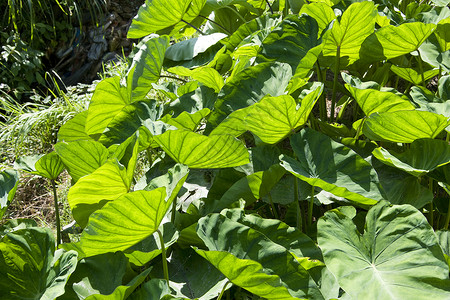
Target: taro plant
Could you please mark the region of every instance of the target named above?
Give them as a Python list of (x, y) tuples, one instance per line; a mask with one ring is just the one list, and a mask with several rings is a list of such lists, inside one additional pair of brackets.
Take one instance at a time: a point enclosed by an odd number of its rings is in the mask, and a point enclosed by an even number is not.
[[(61, 126), (54, 149), (74, 181), (67, 198), (74, 218), (83, 231), (79, 240), (59, 245), (66, 255), (76, 252), (78, 265), (65, 284), (65, 292), (57, 299), (153, 299), (254, 299), (445, 299), (450, 297), (448, 224), (450, 220), (449, 189), (450, 146), (448, 142), (450, 87), (447, 26), (450, 12), (443, 2), (368, 2), (332, 1), (303, 3), (284, 1), (147, 0), (130, 26), (129, 37), (142, 38), (130, 57), (128, 71), (124, 75), (104, 79), (97, 85), (88, 109)], [(17, 294), (23, 286), (4, 288), (7, 295)], [(145, 175), (135, 172), (145, 154)], [(13, 233), (7, 233), (1, 243), (10, 248)], [(6, 259), (5, 268), (13, 268)], [(164, 98), (152, 99), (156, 93)], [(11, 281), (26, 280), (19, 276)]]

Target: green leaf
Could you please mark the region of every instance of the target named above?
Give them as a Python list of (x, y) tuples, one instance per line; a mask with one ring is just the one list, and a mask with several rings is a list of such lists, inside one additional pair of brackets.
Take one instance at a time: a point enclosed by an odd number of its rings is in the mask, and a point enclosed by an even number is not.
[(226, 42), (227, 49), (234, 52), (241, 44), (246, 44), (250, 41), (257, 40), (253, 43), (255, 43), (260, 45), (262, 40), (271, 32), (273, 28), (280, 24), (282, 20), (282, 15), (271, 15), (265, 14), (260, 17), (254, 19), (242, 25), (230, 36)]
[(420, 183), (420, 178), (411, 175), (397, 168), (391, 167), (384, 164), (378, 160), (373, 159), (372, 164), (376, 171), (380, 182), (386, 194), (388, 201), (393, 204), (408, 204), (414, 206), (415, 208), (420, 209), (433, 200), (433, 194), (429, 188)]
[(174, 61), (178, 61), (191, 60), (195, 57), (201, 53), (203, 53), (216, 44), (220, 41), (224, 39), (227, 35), (220, 33), (215, 33), (208, 35), (204, 35), (179, 42), (170, 46), (167, 50), (165, 54), (165, 58)]
[(375, 113), (367, 118), (363, 126), (363, 133), (369, 138), (376, 141), (387, 141), (403, 143), (410, 143), (417, 139), (424, 138), (434, 138), (443, 130), (447, 127), (450, 123), (445, 116), (424, 111), (411, 110), (413, 111), (400, 111), (379, 113)]
[(171, 184), (167, 188), (163, 187), (158, 188), (151, 191), (137, 191), (125, 194), (110, 202), (90, 216), (89, 222), (80, 239), (81, 249), (87, 256), (91, 256), (108, 252), (123, 251), (142, 241), (154, 233), (158, 228), (162, 220), (171, 206), (186, 178), (188, 173), (187, 167), (179, 165), (172, 170), (174, 171)]
[(37, 224), (35, 220), (31, 219), (9, 219), (0, 226), (0, 239), (8, 233), (27, 228), (32, 227), (37, 227)]
[(373, 89), (368, 88), (362, 89), (351, 86), (349, 84), (345, 84), (346, 87), (350, 92), (353, 97), (357, 102), (366, 116), (369, 116), (373, 113), (378, 112), (382, 112), (404, 110), (414, 110), (415, 108), (410, 101), (406, 100), (399, 96), (393, 93), (380, 91)]
[[(391, 69), (395, 74), (408, 81), (414, 84), (415, 85), (420, 85), (422, 82), (422, 75), (418, 72), (415, 70), (411, 68), (406, 68), (398, 67), (392, 64)], [(425, 82), (426, 81), (427, 81), (437, 75), (438, 75), (439, 71), (439, 70), (435, 69), (430, 70), (426, 71), (423, 74)]]
[(71, 119), (66, 122), (58, 131), (58, 141), (61, 142), (61, 141), (70, 142), (80, 140), (94, 140), (86, 133), (85, 128), (88, 111), (86, 110), (76, 115)]
[(448, 50), (450, 50), (450, 20), (448, 17), (447, 19), (441, 20), (437, 25), (435, 32), (436, 37), (441, 48), (441, 51), (444, 52)]
[[(294, 249), (296, 254), (300, 257), (312, 255), (320, 255), (319, 251), (308, 237), (292, 228), (277, 220), (269, 220), (252, 216), (245, 216), (242, 210), (225, 210), (220, 214), (212, 214), (202, 218), (198, 222), (197, 233), (210, 251), (225, 251), (216, 253), (220, 258), (226, 258), (219, 253), (230, 253), (228, 257), (230, 265), (226, 268), (218, 268), (232, 282), (238, 285), (240, 283), (232, 281), (236, 275), (235, 265), (230, 264), (233, 260), (240, 265), (239, 269), (243, 268), (241, 259), (248, 260), (246, 264), (252, 265), (253, 272), (260, 273), (259, 262), (264, 269), (262, 276), (271, 275), (287, 289), (291, 295), (300, 298), (310, 298), (319, 299), (323, 298), (316, 285), (307, 272), (298, 262), (290, 252), (290, 248)], [(220, 262), (210, 260), (205, 256), (216, 268), (220, 266)]]
[(450, 231), (446, 230), (440, 230), (435, 232), (437, 236), (439, 243), (443, 251), (446, 258), (447, 262), (450, 268), (450, 237), (449, 233)]
[(166, 280), (154, 278), (141, 285), (140, 289), (136, 292), (131, 295), (128, 299), (133, 300), (158, 299), (163, 299), (163, 296), (171, 294), (169, 287)]
[(66, 292), (62, 299), (83, 299), (93, 294), (106, 295), (112, 294), (115, 289), (122, 284), (126, 271), (128, 262), (124, 254), (120, 252), (109, 253), (92, 257), (84, 258), (78, 262), (76, 271), (71, 275), (66, 288)]
[(305, 124), (310, 113), (316, 102), (320, 96), (323, 90), (323, 84), (316, 84), (315, 89), (306, 96), (301, 102), (300, 108), (295, 100), (290, 95), (284, 95), (276, 97), (268, 97), (264, 98), (259, 102), (253, 105), (249, 113), (244, 120), (245, 128), (251, 131), (259, 137), (264, 142), (270, 144), (275, 144), (283, 139), (297, 128)]
[(77, 253), (74, 251), (64, 252), (62, 249), (55, 252), (55, 241), (49, 228), (28, 228), (9, 233), (4, 236), (0, 243), (0, 275), (2, 279), (0, 281), (1, 299), (38, 299), (49, 300), (54, 299), (63, 294), (65, 285), (69, 277), (75, 270), (77, 263)]
[(264, 63), (247, 68), (235, 76), (225, 84), (219, 94), (215, 104), (214, 110), (209, 119), (209, 123), (214, 126), (219, 124), (228, 115), (234, 111), (251, 105), (257, 102), (267, 95), (276, 96), (285, 94), (285, 90), (292, 76), (292, 72), (291, 68), (288, 64), (280, 63)]
[(128, 38), (140, 38), (160, 30), (165, 29), (171, 26), (175, 26), (176, 29), (180, 29), (185, 26), (185, 23), (179, 24), (183, 21), (190, 22), (194, 20), (202, 9), (206, 1), (207, 0), (146, 0), (145, 4), (141, 6), (136, 17), (134, 18), (132, 23), (128, 32)]
[(379, 182), (375, 171), (370, 164), (352, 150), (324, 135), (308, 128), (306, 128), (291, 137), (291, 143), (298, 160), (292, 158), (284, 155), (280, 157), (282, 166), (288, 171), (297, 177), (309, 183), (310, 185), (318, 187), (339, 197), (343, 197), (362, 205), (373, 205), (378, 201), (384, 199), (383, 192)]
[(318, 34), (320, 36), (322, 32), (332, 21), (336, 19), (335, 13), (332, 8), (328, 4), (321, 2), (312, 2), (314, 3), (305, 4), (301, 6), (300, 14), (304, 13), (312, 17), (317, 21), (319, 29)]
[(319, 45), (321, 43), (318, 39), (318, 29), (316, 21), (312, 18), (308, 16), (288, 16), (276, 27), (269, 34), (263, 41), (257, 59), (263, 61), (275, 61), (287, 63), (295, 70), (302, 58), (305, 57), (309, 50)]
[(318, 222), (318, 243), (323, 252), (325, 264), (336, 277), (340, 285), (352, 298), (359, 299), (377, 298), (382, 299), (444, 299), (450, 297), (450, 289), (449, 270), (433, 230), (421, 212), (409, 205), (390, 205), (383, 201), (368, 211), (363, 236), (359, 233), (356, 227), (349, 218), (335, 210), (328, 211)]
[(88, 300), (111, 300), (109, 299), (120, 300), (127, 299), (135, 289), (137, 289), (141, 284), (141, 283), (145, 281), (148, 276), (149, 272), (150, 274), (151, 269), (147, 269), (140, 274), (136, 276), (126, 285), (122, 285), (117, 287), (112, 294), (108, 295), (99, 295), (95, 294), (90, 296), (85, 299)]
[(8, 169), (0, 172), (0, 219), (2, 218), (8, 206), (12, 201), (18, 186), (19, 180), (19, 175), (18, 171), (12, 169)]
[(218, 94), (222, 88), (224, 84), (224, 80), (217, 70), (209, 67), (202, 67), (192, 70), (186, 68), (181, 66), (171, 68), (167, 70), (170, 72), (182, 76), (189, 76), (203, 84), (213, 89)]
[(244, 144), (232, 136), (224, 135), (205, 136), (193, 132), (181, 130), (169, 130), (160, 135), (154, 136), (155, 140), (168, 155), (178, 162), (186, 165), (192, 168), (221, 168), (238, 166), (243, 165), (249, 162), (249, 154)]
[(207, 260), (221, 272), (234, 284), (243, 288), (256, 295), (269, 299), (298, 299), (297, 297), (293, 297), (282, 283), (280, 277), (277, 275), (270, 275), (266, 273), (262, 265), (255, 261), (248, 259), (240, 259), (227, 252), (221, 251), (208, 251), (196, 249), (196, 252)]
[(101, 134), (111, 121), (124, 107), (132, 102), (129, 90), (120, 84), (121, 78), (117, 76), (102, 80), (97, 86), (91, 100), (88, 111), (85, 130), (88, 135), (92, 135)]
[(426, 24), (419, 22), (414, 22), (412, 23), (405, 23), (396, 27), (392, 25), (386, 26), (378, 30), (367, 38), (362, 45), (361, 52), (361, 56), (363, 59), (367, 59), (371, 61), (379, 61), (394, 58), (411, 52), (417, 50), (422, 43), (432, 34), (436, 27), (434, 24)]
[(410, 147), (402, 153), (391, 152), (381, 147), (377, 148), (373, 151), (373, 155), (378, 159), (384, 163), (402, 170), (410, 174), (418, 177), (432, 171), (437, 168), (446, 164), (450, 163), (450, 146), (446, 141), (430, 139), (418, 139), (411, 143)]
[(115, 116), (109, 123), (107, 127), (99, 138), (99, 142), (108, 147), (114, 144), (120, 144), (133, 135), (142, 126), (146, 124), (146, 120), (155, 121), (161, 117), (163, 108), (162, 106), (158, 106), (156, 100), (151, 100), (145, 99), (130, 104), (126, 106), (119, 112)]
[(210, 111), (207, 107), (196, 112), (191, 114), (186, 112), (182, 112), (180, 115), (175, 118), (173, 118), (169, 115), (164, 116), (161, 120), (163, 122), (176, 127), (179, 129), (186, 129), (191, 131), (195, 131), (198, 126), (203, 119), (204, 118), (208, 115), (209, 115)]
[(168, 36), (163, 36), (159, 37), (146, 37), (135, 47), (138, 49), (135, 53), (127, 74), (127, 87), (131, 93), (131, 97), (133, 102), (144, 99), (152, 87), (152, 83), (159, 81), (161, 71), (166, 49), (168, 48), (170, 40)]
[(55, 150), (68, 170), (69, 174), (75, 182), (79, 180), (82, 177), (92, 173), (106, 162), (109, 154), (108, 150), (101, 143), (91, 140), (79, 140), (81, 141), (65, 142), (60, 142), (55, 145)]
[[(175, 296), (190, 299), (212, 299), (217, 298), (228, 281), (224, 275), (215, 268), (206, 260), (195, 252), (192, 248), (183, 249), (176, 247), (172, 249), (170, 261), (168, 264), (169, 280), (169, 285)], [(154, 278), (163, 278), (163, 269), (161, 260), (156, 260), (150, 276)]]
[(105, 202), (114, 200), (127, 193), (130, 187), (132, 178), (128, 178), (126, 169), (116, 161), (108, 161), (92, 173), (79, 179), (76, 184), (71, 187), (67, 196), (69, 204), (72, 209), (73, 217), (81, 227), (85, 227), (87, 223), (90, 214), (103, 206)]
[(348, 58), (348, 62), (351, 63), (359, 59), (359, 51), (363, 42), (369, 35), (373, 33), (375, 24), (375, 18), (377, 11), (373, 3), (374, 2), (365, 1), (351, 4), (343, 13), (340, 21), (336, 21), (333, 23), (333, 27), (324, 34), (323, 55), (326, 56), (336, 56), (339, 48), (339, 56), (342, 58)]
[(41, 176), (51, 180), (55, 180), (64, 169), (65, 167), (62, 160), (59, 155), (55, 152), (51, 152), (44, 155), (37, 161), (35, 165), (36, 171), (35, 173)]

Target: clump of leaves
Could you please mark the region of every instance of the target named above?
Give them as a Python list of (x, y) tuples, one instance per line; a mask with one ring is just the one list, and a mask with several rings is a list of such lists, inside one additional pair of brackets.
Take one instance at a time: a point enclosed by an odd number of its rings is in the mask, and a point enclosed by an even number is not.
[[(261, 2), (247, 1), (172, 1), (152, 0), (141, 7), (127, 35), (143, 39), (135, 48), (126, 74), (102, 80), (97, 86), (87, 109), (62, 126), (54, 149), (74, 181), (67, 198), (74, 218), (83, 231), (78, 242), (60, 244), (66, 255), (77, 254), (78, 266), (67, 282), (59, 281), (65, 288), (64, 298), (108, 297), (114, 299), (159, 297), (164, 298), (212, 299), (258, 297), (269, 299), (450, 298), (450, 284), (448, 258), (449, 186), (450, 148), (447, 131), (450, 123), (447, 105), (449, 100), (448, 35), (444, 34), (450, 13), (442, 3), (426, 3), (318, 2), (293, 5), (292, 1)], [(145, 153), (149, 162), (148, 172), (137, 178), (135, 170), (141, 153)], [(0, 244), (11, 248), (16, 233), (7, 233)], [(438, 76), (436, 92), (426, 89), (430, 76)], [(10, 286), (9, 294), (24, 292), (21, 285)], [(10, 265), (16, 275), (14, 282), (23, 282), (22, 275)], [(165, 96), (165, 102), (153, 98), (155, 91)], [(333, 72), (333, 81), (326, 81), (326, 72)], [(408, 86), (399, 86), (400, 78), (409, 82)], [(187, 38), (171, 45), (170, 39)], [(38, 242), (30, 240), (24, 249)]]

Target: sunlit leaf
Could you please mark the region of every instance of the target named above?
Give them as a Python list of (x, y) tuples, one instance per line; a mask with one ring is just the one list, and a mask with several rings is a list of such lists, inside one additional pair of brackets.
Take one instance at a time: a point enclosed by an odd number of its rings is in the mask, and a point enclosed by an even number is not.
[(127, 193), (130, 187), (132, 178), (128, 178), (126, 169), (116, 161), (108, 161), (92, 173), (87, 176), (80, 178), (75, 185), (72, 186), (67, 196), (69, 204), (72, 209), (73, 217), (81, 227), (85, 227), (87, 223), (90, 214), (104, 205), (108, 201), (114, 200), (126, 193)]
[(362, 52), (361, 57), (364, 59), (368, 59), (373, 61), (377, 61), (394, 58), (411, 52), (417, 50), (422, 43), (432, 34), (436, 27), (434, 24), (426, 24), (419, 22), (414, 22), (412, 23), (406, 23), (402, 24), (397, 27), (392, 25), (386, 26), (378, 30), (366, 39), (362, 45), (361, 52)]
[(409, 205), (390, 205), (383, 201), (368, 211), (363, 235), (360, 234), (351, 219), (336, 210), (329, 211), (318, 222), (318, 242), (323, 252), (325, 264), (336, 277), (340, 285), (352, 298), (359, 299), (373, 298), (388, 299), (410, 298), (419, 299), (444, 299), (450, 297), (450, 284), (448, 267), (433, 230), (423, 215), (416, 209)]
[(109, 152), (101, 143), (90, 140), (82, 140), (78, 141), (74, 141), (69, 143), (63, 142), (57, 143), (55, 146), (55, 150), (67, 168), (70, 175), (74, 181), (78, 181), (83, 176), (90, 174), (104, 164), (108, 157)]
[(346, 83), (346, 87), (350, 92), (357, 102), (366, 116), (368, 116), (376, 112), (382, 112), (404, 110), (414, 110), (415, 107), (411, 104), (411, 102), (402, 98), (401, 97), (389, 92), (384, 92), (373, 89), (366, 88), (364, 89), (353, 87)]
[(36, 162), (35, 166), (37, 174), (41, 176), (51, 180), (55, 180), (64, 169), (65, 167), (62, 160), (59, 155), (55, 152), (51, 152), (44, 155)]
[(377, 12), (373, 3), (373, 2), (365, 1), (351, 4), (343, 13), (340, 21), (335, 21), (332, 28), (326, 32), (324, 36), (323, 55), (326, 56), (336, 56), (339, 48), (339, 56), (348, 58), (348, 62), (351, 63), (358, 59), (360, 55), (359, 50), (363, 42), (369, 35), (373, 33), (375, 24), (375, 17)]
[(249, 155), (244, 144), (235, 138), (229, 135), (223, 135), (205, 136), (193, 132), (182, 130), (169, 130), (162, 134), (154, 137), (155, 140), (168, 155), (178, 162), (186, 165), (192, 168), (223, 168), (243, 165), (249, 162)]
[(245, 118), (244, 121), (246, 128), (258, 136), (263, 142), (271, 144), (277, 143), (291, 133), (297, 128), (305, 124), (310, 113), (322, 91), (323, 85), (318, 84), (315, 89), (306, 96), (301, 102), (300, 107), (292, 97), (288, 95), (284, 95), (276, 97), (269, 97), (263, 98), (260, 102), (256, 103)]
[(434, 138), (450, 124), (448, 120), (445, 116), (425, 111), (420, 111), (414, 110), (412, 111), (400, 111), (379, 113), (374, 113), (368, 118), (366, 120), (363, 127), (363, 133), (370, 139), (378, 141), (388, 141), (404, 143), (410, 143), (417, 139), (424, 138)]
[(187, 24), (178, 24), (182, 22), (190, 22), (196, 18), (207, 0), (146, 0), (146, 3), (142, 6), (140, 8), (137, 15), (131, 24), (128, 34), (128, 38), (140, 38), (160, 30), (173, 26), (180, 25), (179, 28), (183, 27)]

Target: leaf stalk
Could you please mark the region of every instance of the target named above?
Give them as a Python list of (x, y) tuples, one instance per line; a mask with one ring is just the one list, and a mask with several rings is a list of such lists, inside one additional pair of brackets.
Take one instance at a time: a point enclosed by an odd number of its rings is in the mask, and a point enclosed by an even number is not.
[(163, 266), (164, 278), (167, 282), (169, 285), (169, 277), (167, 261), (165, 245), (164, 243), (163, 236), (159, 229), (157, 231), (160, 241), (161, 247), (162, 260)]
[(337, 88), (338, 80), (338, 75), (340, 68), (340, 46), (337, 46), (336, 58), (335, 62), (334, 77), (333, 83), (332, 98), (331, 108), (330, 117), (330, 122), (334, 122), (335, 109), (336, 103)]
[(55, 210), (56, 226), (57, 235), (56, 239), (57, 245), (58, 247), (61, 243), (61, 231), (60, 218), (58, 200), (56, 187), (56, 183), (54, 179), (50, 180), (52, 188), (53, 193)]

